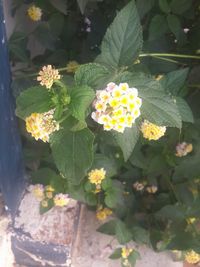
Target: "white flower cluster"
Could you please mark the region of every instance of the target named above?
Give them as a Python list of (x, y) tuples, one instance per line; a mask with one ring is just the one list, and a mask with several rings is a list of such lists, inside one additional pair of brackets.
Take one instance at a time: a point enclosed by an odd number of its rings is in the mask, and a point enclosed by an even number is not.
[(138, 96), (138, 90), (135, 88), (130, 88), (127, 83), (120, 83), (118, 86), (114, 83), (109, 83), (106, 88), (102, 90), (98, 90), (96, 93), (96, 99), (93, 103), (95, 110), (92, 114), (92, 118), (98, 123), (103, 125), (104, 130), (114, 130), (123, 133), (126, 127), (131, 128), (136, 119), (140, 116), (140, 108), (142, 104), (142, 100)]

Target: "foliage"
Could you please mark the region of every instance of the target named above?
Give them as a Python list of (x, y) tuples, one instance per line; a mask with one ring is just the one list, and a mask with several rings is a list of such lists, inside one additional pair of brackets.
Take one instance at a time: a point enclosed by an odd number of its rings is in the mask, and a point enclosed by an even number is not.
[[(121, 258), (122, 266), (128, 263), (133, 267), (139, 256), (136, 250), (130, 250), (127, 255), (123, 254), (123, 247), (127, 249), (131, 240), (141, 244), (147, 244), (157, 251), (170, 250), (188, 251), (193, 250), (200, 254), (200, 235), (198, 227), (200, 215), (199, 209), (200, 199), (200, 169), (199, 165), (200, 143), (200, 116), (199, 109), (200, 89), (198, 57), (200, 45), (198, 21), (200, 1), (187, 0), (181, 2), (177, 0), (160, 0), (116, 1), (112, 0), (72, 1), (61, 0), (58, 6), (51, 1), (34, 1), (34, 4), (41, 8), (43, 13), (41, 21), (37, 22), (33, 31), (27, 34), (17, 29), (10, 38), (10, 55), (12, 64), (24, 63), (25, 67), (14, 72), (15, 79), (13, 85), (17, 106), (16, 115), (24, 120), (33, 113), (44, 113), (53, 109), (55, 121), (59, 124), (59, 128), (50, 135), (50, 145), (34, 141), (25, 131), (22, 122), (22, 135), (27, 166), (27, 171), (31, 171), (32, 182), (38, 184), (51, 185), (57, 193), (67, 194), (101, 212), (100, 218), (106, 217), (106, 211), (112, 209), (114, 217), (100, 227), (98, 231), (115, 236), (121, 245), (110, 257), (114, 259)], [(127, 126), (123, 132), (113, 130), (104, 132), (102, 125), (92, 118), (99, 92), (107, 87), (111, 82), (120, 87), (128, 83), (128, 88), (138, 93), (138, 97), (143, 101), (139, 110), (140, 114), (131, 127)], [(51, 89), (37, 84), (34, 73), (42, 66), (52, 63), (62, 74), (60, 79), (54, 80)], [(141, 125), (146, 120), (151, 122), (154, 136), (159, 136), (159, 128), (165, 127), (164, 136), (150, 141), (144, 138), (141, 131)], [(30, 59), (27, 43), (33, 37), (43, 48), (43, 53)], [(70, 60), (76, 60), (81, 64), (74, 74), (66, 74), (67, 64)], [(27, 1), (13, 1), (13, 13), (22, 7), (28, 7)], [(90, 179), (91, 170), (101, 170), (101, 179)], [(47, 210), (53, 206), (53, 200), (49, 199), (49, 206), (41, 211)]]

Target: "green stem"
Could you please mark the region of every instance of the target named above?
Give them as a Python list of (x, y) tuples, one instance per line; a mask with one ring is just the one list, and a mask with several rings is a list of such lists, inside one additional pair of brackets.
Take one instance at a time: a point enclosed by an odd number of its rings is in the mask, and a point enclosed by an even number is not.
[(158, 56), (163, 57), (169, 57), (184, 58), (199, 59), (200, 61), (200, 56), (192, 55), (181, 54), (165, 53), (142, 53), (144, 54), (140, 54), (139, 57), (153, 57), (157, 56), (160, 57)]
[(178, 64), (183, 64), (181, 62), (174, 60), (162, 57), (156, 56), (152, 56), (152, 57), (165, 61)]

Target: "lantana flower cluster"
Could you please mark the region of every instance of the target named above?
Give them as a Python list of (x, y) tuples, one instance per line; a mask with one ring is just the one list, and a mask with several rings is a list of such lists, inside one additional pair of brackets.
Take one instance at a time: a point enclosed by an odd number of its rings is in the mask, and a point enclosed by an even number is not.
[(190, 153), (191, 153), (193, 149), (193, 145), (189, 143), (183, 142), (181, 143), (179, 143), (176, 147), (176, 154), (174, 154), (178, 157), (182, 157), (185, 156)]
[(33, 113), (28, 117), (26, 119), (26, 129), (36, 140), (40, 139), (44, 142), (49, 142), (49, 138), (52, 133), (59, 130), (59, 124), (53, 119), (54, 109), (53, 109), (49, 111), (44, 113)]
[(141, 126), (141, 129), (140, 129), (142, 133), (144, 138), (150, 140), (156, 140), (160, 139), (164, 135), (166, 131), (166, 127), (164, 126), (159, 126), (148, 121), (149, 120), (144, 120), (144, 121)]
[(112, 210), (108, 208), (104, 207), (104, 208), (101, 206), (100, 205), (96, 212), (96, 217), (97, 219), (102, 221), (106, 219), (106, 218), (112, 214)]
[(108, 84), (106, 88), (102, 90), (98, 90), (96, 94), (96, 99), (93, 103), (95, 110), (92, 114), (92, 118), (99, 124), (103, 125), (104, 130), (108, 131), (113, 130), (123, 133), (126, 127), (131, 128), (136, 119), (140, 116), (140, 108), (142, 104), (142, 100), (138, 96), (138, 90), (135, 88), (130, 88), (127, 83), (121, 83), (118, 85), (112, 82)]
[(57, 194), (56, 194), (54, 198), (54, 202), (55, 206), (57, 206), (61, 207), (66, 206), (69, 202), (70, 199), (68, 194), (64, 194), (61, 193)]
[(200, 262), (200, 254), (197, 253), (193, 250), (186, 252), (185, 256), (185, 260), (189, 263), (191, 264), (195, 264), (199, 262)]
[(38, 7), (34, 5), (33, 5), (29, 7), (27, 11), (28, 15), (29, 16), (31, 20), (36, 21), (40, 21), (42, 16), (42, 12), (41, 8)]
[(46, 65), (48, 66), (43, 66), (43, 67), (39, 72), (39, 74), (37, 78), (37, 81), (39, 81), (41, 85), (47, 87), (45, 88), (50, 89), (55, 81), (60, 79), (61, 77), (58, 70), (53, 68), (52, 65)]
[(106, 170), (105, 172), (104, 168), (100, 168), (102, 169), (97, 169), (91, 170), (88, 174), (88, 178), (91, 184), (94, 184), (96, 187), (95, 193), (99, 193), (101, 190), (101, 185), (102, 181), (106, 178)]

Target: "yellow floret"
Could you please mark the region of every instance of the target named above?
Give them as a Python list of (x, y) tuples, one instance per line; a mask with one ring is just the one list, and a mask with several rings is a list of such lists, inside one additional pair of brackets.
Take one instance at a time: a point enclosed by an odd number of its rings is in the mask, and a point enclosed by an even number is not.
[(132, 252), (134, 250), (131, 248), (123, 247), (121, 251), (121, 254), (122, 258), (127, 259)]
[(97, 219), (100, 220), (104, 220), (109, 216), (112, 214), (112, 210), (111, 210), (107, 208), (102, 208), (102, 206), (100, 206), (97, 211), (96, 214)]
[(66, 206), (69, 202), (70, 199), (69, 199), (68, 195), (60, 193), (61, 194), (56, 194), (54, 198), (54, 202), (55, 206), (57, 206), (61, 207)]
[(67, 68), (66, 69), (68, 73), (75, 73), (76, 71), (79, 67), (80, 66), (77, 61), (69, 61), (68, 65), (67, 63)]
[(88, 178), (90, 182), (91, 183), (96, 185), (100, 185), (105, 178), (106, 176), (106, 170), (105, 172), (104, 168), (100, 168), (102, 169), (95, 169), (89, 172), (88, 174)]
[(42, 14), (42, 10), (38, 7), (37, 7), (34, 5), (32, 5), (32, 6), (28, 8), (27, 12), (29, 17), (30, 17), (30, 19), (34, 21), (38, 21), (41, 20)]
[(26, 129), (36, 140), (40, 139), (44, 142), (49, 142), (49, 140), (50, 134), (51, 134), (56, 131), (59, 130), (59, 125), (53, 118), (53, 116), (54, 110), (51, 110), (45, 113), (33, 113), (28, 117), (26, 119)]
[(195, 264), (199, 262), (200, 260), (200, 255), (193, 250), (190, 251), (185, 254), (185, 259), (188, 263), (193, 264)]
[(163, 136), (165, 134), (166, 128), (165, 126), (158, 126), (154, 124), (149, 122), (149, 121), (146, 120), (142, 123), (141, 128), (141, 132), (143, 133), (143, 137), (149, 140), (157, 140)]

